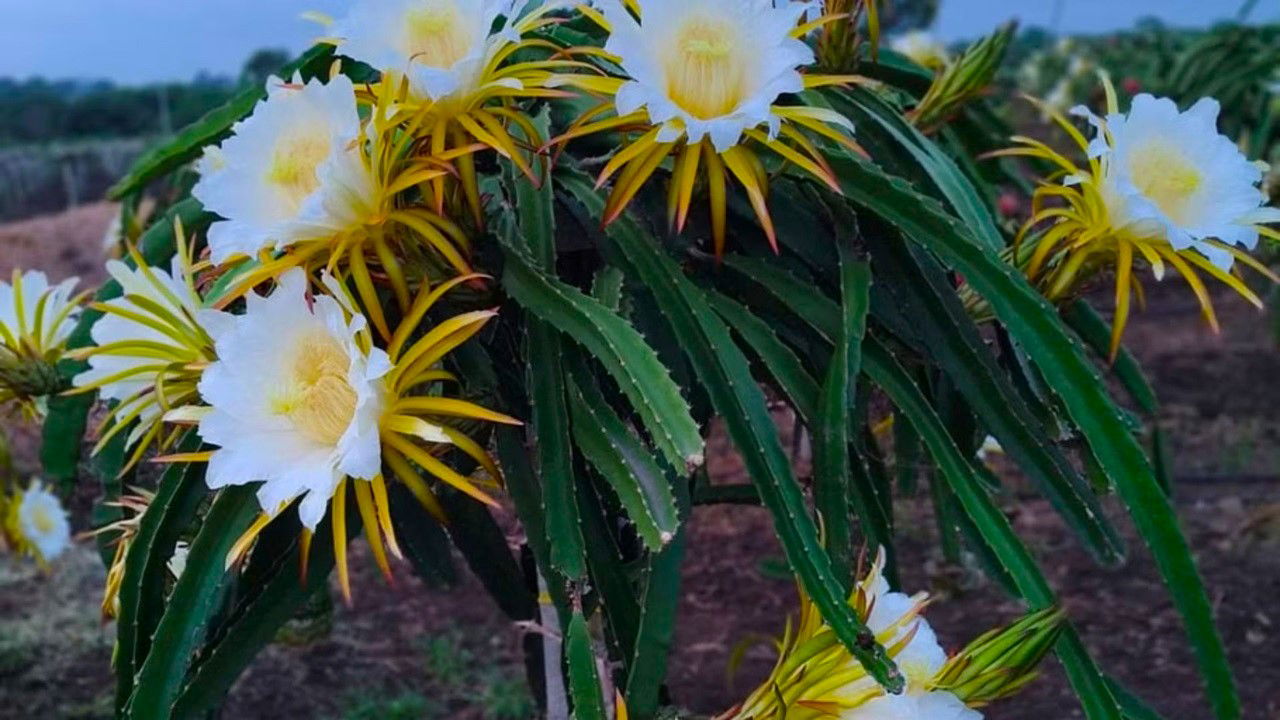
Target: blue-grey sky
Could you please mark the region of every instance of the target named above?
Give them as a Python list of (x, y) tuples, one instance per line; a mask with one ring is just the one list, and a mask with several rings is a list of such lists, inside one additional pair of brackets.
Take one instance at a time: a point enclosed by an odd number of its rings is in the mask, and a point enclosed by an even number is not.
[[(971, 37), (987, 32), (1000, 21), (1016, 16), (1023, 25), (1051, 26), (1057, 21), (1057, 30), (1067, 33), (1094, 33), (1132, 26), (1135, 21), (1146, 16), (1156, 16), (1172, 26), (1205, 27), (1219, 20), (1234, 18), (1243, 0), (943, 0), (934, 30), (948, 40)], [(1280, 22), (1280, 3), (1275, 0), (1259, 0), (1250, 17), (1251, 22)], [(1055, 18), (1055, 8), (1061, 6), (1060, 17)]]
[[(338, 14), (351, 0), (0, 0), (0, 77), (105, 78), (128, 84), (165, 80), (187, 80), (199, 72), (233, 75), (251, 51), (266, 46), (282, 46), (299, 51), (321, 32), (319, 27), (299, 17), (304, 10), (316, 10)], [(1155, 15), (1174, 25), (1200, 26), (1234, 14), (1241, 0), (1063, 0), (1059, 29), (1065, 32), (1098, 32), (1127, 26), (1143, 15)], [(975, 36), (1014, 16), (1026, 24), (1049, 25), (1053, 18), (1054, 0), (944, 0), (935, 30), (947, 40)], [(1280, 21), (1280, 2), (1262, 0), (1252, 16), (1254, 21)]]

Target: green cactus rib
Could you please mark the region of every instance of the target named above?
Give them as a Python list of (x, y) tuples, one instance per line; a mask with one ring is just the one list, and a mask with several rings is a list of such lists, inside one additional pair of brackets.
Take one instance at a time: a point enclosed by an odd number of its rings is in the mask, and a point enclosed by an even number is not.
[[(513, 621), (527, 621), (536, 618), (536, 596), (524, 582), (523, 575), (508, 545), (505, 534), (487, 507), (458, 491), (442, 488), (437, 496), (449, 520), (448, 530), (453, 542), (474, 574), (481, 582), (500, 609)], [(416, 499), (406, 498), (406, 505), (416, 503)]]
[[(298, 574), (302, 551), (295, 541), (281, 558), (272, 558), (272, 572), (259, 579), (256, 586), (240, 588), (247, 597), (224, 623), (215, 642), (201, 653), (201, 658), (192, 668), (190, 681), (183, 686), (173, 706), (172, 718), (198, 718), (216, 707), (239, 676), (262, 648), (274, 638), (278, 631), (315, 592), (328, 592), (328, 579), (334, 564), (331, 517), (326, 517), (317, 529), (308, 559), (305, 583)], [(290, 516), (281, 531), (297, 534), (297, 522)], [(360, 522), (358, 516), (350, 519), (355, 527), (348, 527), (349, 534), (360, 532)], [(255, 555), (266, 547), (264, 538), (260, 537)], [(249, 584), (247, 572), (241, 583)]]
[(590, 481), (590, 475), (584, 475), (582, 481), (575, 484), (581, 506), (582, 533), (586, 541), (586, 551), (592, 589), (598, 594), (600, 610), (615, 648), (614, 654), (629, 665), (635, 653), (635, 645), (639, 630), (641, 612), (634, 575), (628, 562), (623, 558), (618, 539), (616, 517), (609, 511), (608, 504), (602, 502), (600, 483)]
[[(882, 298), (874, 308), (877, 317), (904, 336), (924, 333), (928, 340), (919, 342), (921, 351), (933, 357), (953, 379), (991, 431), (1035, 481), (1060, 514), (1068, 520), (1094, 556), (1104, 563), (1113, 564), (1122, 556), (1123, 546), (1117, 532), (1106, 520), (1096, 499), (1082, 486), (1069, 462), (1048, 440), (1031, 431), (1037, 424), (1034, 415), (1001, 374), (954, 297), (929, 286), (914, 264), (883, 265), (894, 258), (888, 251), (907, 252), (893, 238), (869, 243), (885, 281), (876, 286)], [(804, 284), (791, 273), (755, 258), (726, 255), (725, 266), (750, 278), (830, 344), (840, 333), (840, 307), (829, 299), (814, 293), (803, 294)], [(906, 312), (898, 323), (894, 313)]]
[[(864, 361), (867, 374), (890, 398), (899, 411), (909, 418), (965, 513), (975, 525), (980, 537), (1012, 578), (1020, 595), (1039, 609), (1056, 605), (1056, 598), (1029, 551), (1014, 532), (1007, 519), (993, 502), (970, 464), (957, 447), (943, 423), (912, 379), (878, 340), (870, 337), (864, 344)], [(1120, 720), (1121, 713), (1100, 672), (1073, 629), (1068, 625), (1057, 644), (1057, 652), (1089, 720)]]
[(521, 306), (583, 347), (605, 367), (627, 397), (659, 449), (672, 466), (688, 473), (704, 462), (703, 440), (685, 399), (654, 351), (628, 322), (591, 297), (564, 283), (537, 271), (524, 253), (504, 240), (507, 261), (503, 273), (503, 287)]
[(1215, 715), (1221, 720), (1239, 718), (1240, 701), (1223, 645), (1214, 625), (1211, 605), (1173, 507), (1154, 475), (1141, 447), (1130, 432), (1096, 369), (1088, 361), (1080, 345), (1068, 335), (1054, 310), (1013, 267), (1001, 262), (982, 247), (963, 224), (945, 212), (936, 201), (919, 194), (904, 181), (889, 175), (868, 161), (845, 153), (830, 157), (844, 194), (849, 200), (900, 229), (905, 236), (937, 255), (944, 263), (963, 274), (969, 284), (990, 303), (997, 317), (1040, 369), (1049, 385), (1056, 390), (1068, 414), (1087, 440), (1092, 453), (1116, 487), (1142, 537), (1150, 549), (1176, 607), (1182, 615)]
[(418, 576), (430, 587), (450, 587), (456, 584), (458, 577), (452, 559), (449, 537), (439, 523), (422, 505), (403, 484), (398, 482), (390, 484), (389, 491), (392, 519), (397, 540)]
[(573, 717), (577, 720), (607, 720), (604, 701), (589, 630), (581, 609), (575, 609), (568, 625), (565, 638), (565, 651), (569, 682), (569, 688), (573, 703)]
[(782, 341), (768, 324), (744, 306), (722, 294), (712, 290), (706, 293), (707, 301), (732, 329), (760, 359), (792, 407), (808, 427), (814, 427), (818, 421), (818, 405), (821, 389), (792, 349)]
[(206, 636), (222, 596), (236, 576), (226, 570), (226, 557), (235, 541), (259, 511), (253, 485), (229, 487), (219, 492), (190, 548), (185, 569), (175, 585), (151, 640), (151, 649), (138, 669), (131, 697), (121, 716), (129, 720), (146, 720), (169, 716), (189, 667)]
[[(849, 447), (853, 390), (860, 372), (861, 351), (870, 299), (871, 274), (868, 263), (852, 260), (849, 249), (840, 245), (840, 270), (843, 299), (838, 338), (829, 362), (820, 402), (820, 421), (814, 429), (814, 504), (823, 521), (824, 541), (832, 565), (846, 587), (852, 582), (853, 546), (849, 512), (852, 487)], [(860, 498), (856, 505), (861, 515), (871, 512), (870, 498)], [(876, 542), (886, 542), (888, 538), (879, 537)]]
[[(819, 539), (817, 528), (805, 504), (803, 494), (794, 477), (760, 387), (752, 380), (747, 359), (736, 347), (727, 328), (672, 259), (658, 248), (654, 239), (645, 235), (628, 215), (611, 224), (608, 236), (625, 262), (624, 270), (652, 292), (658, 305), (682, 345), (748, 469), (774, 519), (774, 525), (788, 559), (804, 587), (843, 644), (876, 681), (893, 692), (902, 691), (904, 678), (847, 602), (843, 590)], [(592, 214), (598, 215), (603, 207), (600, 199), (585, 180), (568, 183), (569, 190)]]
[(571, 579), (579, 579), (586, 574), (585, 552), (574, 485), (574, 469), (561, 345), (562, 339), (552, 326), (535, 318), (529, 321), (528, 348), (529, 370), (527, 378), (531, 402), (532, 428), (536, 442), (535, 454), (542, 491), (541, 504), (549, 543), (551, 567)]
[(1115, 565), (1124, 558), (1124, 544), (1115, 528), (1108, 522), (1099, 502), (1061, 451), (1042, 431), (1033, 411), (1001, 371), (934, 260), (895, 237), (879, 237), (868, 241), (875, 266), (884, 279), (884, 296), (877, 305), (877, 315), (901, 337), (918, 336), (916, 349), (939, 365), (1010, 457), (1022, 467), (1055, 509), (1069, 523), (1093, 556), (1102, 564)]
[(547, 591), (559, 614), (562, 625), (568, 620), (569, 599), (565, 591), (566, 581), (555, 569), (551, 561), (550, 541), (547, 535), (547, 521), (542, 501), (542, 492), (534, 471), (533, 465), (524, 444), (524, 433), (520, 428), (503, 426), (495, 429), (495, 447), (508, 493), (525, 530), (526, 540), (537, 566), (546, 579)]
[(620, 310), (623, 287), (624, 276), (620, 270), (611, 266), (605, 266), (594, 276), (591, 291), (591, 295), (612, 311), (616, 313)]
[[(539, 514), (545, 520), (550, 564), (544, 572), (562, 574), (568, 579), (577, 580), (587, 574), (586, 556), (576, 493), (564, 369), (562, 364), (563, 342), (555, 325), (534, 313), (528, 320), (525, 350), (529, 362), (525, 380), (529, 390), (537, 472), (540, 482)], [(556, 254), (554, 196), (548, 170), (539, 162), (540, 179), (536, 184), (523, 177), (511, 161), (503, 167), (514, 211), (506, 217), (500, 232), (509, 273), (514, 257), (525, 262), (531, 276), (554, 275)], [(544, 112), (532, 121), (545, 137), (548, 124), (548, 113)]]
[(916, 167), (898, 167), (903, 171), (919, 170), (928, 178), (964, 222), (987, 247), (997, 252), (1005, 246), (1003, 238), (992, 217), (990, 208), (951, 157), (908, 122), (879, 96), (863, 88), (853, 88), (846, 92), (822, 94), (835, 109), (853, 119), (860, 129), (863, 136), (873, 132), (881, 135), (906, 152)]
[(679, 526), (679, 519), (670, 485), (666, 474), (644, 445), (630, 432), (607, 404), (585, 369), (579, 366), (571, 374), (569, 392), (572, 429), (578, 448), (614, 490), (648, 548), (656, 552), (670, 542)]
[[(1111, 327), (1086, 300), (1078, 299), (1063, 311), (1062, 316), (1067, 325), (1100, 357), (1105, 358), (1109, 353)], [(1158, 401), (1154, 390), (1146, 378), (1138, 361), (1128, 349), (1122, 346), (1110, 368), (1137, 407), (1146, 415), (1154, 415), (1159, 411)]]
[[(117, 683), (116, 708), (122, 710), (134, 690), (135, 675), (148, 654), (156, 628), (164, 612), (165, 588), (168, 577), (167, 564), (182, 533), (193, 520), (205, 495), (204, 466), (176, 464), (167, 468), (160, 478), (155, 496), (140, 520), (137, 531), (126, 554), (124, 574), (118, 596), (120, 607), (117, 619), (117, 639), (115, 665)], [(179, 451), (190, 451), (200, 447), (199, 439), (191, 432), (178, 446)]]
[[(648, 720), (656, 715), (670, 652), (674, 639), (677, 605), (679, 601), (680, 572), (688, 531), (687, 523), (682, 523), (674, 539), (660, 551), (649, 555), (647, 579), (641, 601), (639, 627), (626, 681), (626, 699), (630, 716), (640, 720)], [(691, 508), (687, 482), (679, 479), (673, 479), (681, 515), (687, 520)]]

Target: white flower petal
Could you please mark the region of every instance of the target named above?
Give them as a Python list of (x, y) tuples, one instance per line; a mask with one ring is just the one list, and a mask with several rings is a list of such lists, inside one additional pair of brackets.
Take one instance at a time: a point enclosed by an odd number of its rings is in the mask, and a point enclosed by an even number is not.
[(219, 264), (238, 254), (253, 256), (263, 249), (283, 247), (298, 241), (331, 235), (358, 225), (375, 210), (377, 184), (360, 159), (361, 126), (352, 82), (342, 75), (325, 84), (315, 79), (303, 85), (297, 77), (291, 84), (272, 77), (267, 84), (268, 98), (256, 105), (253, 114), (233, 127), (233, 136), (223, 142), (218, 151), (196, 167), (203, 174), (191, 192), (209, 210), (225, 219), (210, 226), (208, 240), (213, 261)]
[(67, 513), (57, 496), (46, 489), (42, 483), (34, 480), (31, 485), (23, 492), (17, 506), (17, 528), (21, 536), (35, 549), (41, 560), (48, 562), (53, 560), (71, 545), (71, 533)]
[(770, 110), (780, 95), (799, 91), (804, 85), (797, 68), (813, 61), (812, 49), (790, 34), (806, 8), (802, 3), (786, 3), (776, 8), (770, 0), (639, 0), (640, 23), (617, 1), (598, 4), (613, 28), (604, 50), (618, 57), (630, 81), (624, 84), (614, 98), (619, 115), (645, 109), (652, 124), (663, 127), (659, 141), (674, 142), (684, 133), (691, 144), (708, 137), (720, 153), (739, 143), (745, 130), (767, 125), (776, 133), (777, 122)]
[(954, 694), (943, 691), (933, 691), (928, 693), (893, 695), (881, 695), (853, 709), (840, 713), (840, 720), (981, 720), (982, 714), (965, 706)]
[[(347, 15), (333, 25), (332, 34), (341, 39), (341, 52), (378, 68), (407, 74), (412, 92), (435, 101), (476, 91), (484, 67), (500, 48), (519, 39), (509, 25), (516, 8), (514, 0), (358, 0)], [(491, 32), (499, 17), (507, 18), (497, 30)]]
[[(132, 302), (131, 298), (142, 299), (180, 318), (193, 318), (195, 324), (208, 330), (206, 323), (217, 327), (229, 314), (202, 308), (201, 299), (181, 279), (181, 266), (176, 257), (168, 271), (158, 267), (132, 268), (118, 260), (107, 261), (106, 269), (113, 279), (120, 284), (124, 296), (104, 302), (108, 307), (150, 315)], [(91, 337), (95, 345), (101, 346), (133, 342), (159, 343), (172, 349), (174, 355), (192, 361), (199, 359), (197, 350), (148, 324), (114, 313), (106, 313), (92, 328)], [(155, 358), (142, 355), (97, 354), (91, 357), (86, 370), (75, 376), (73, 385), (82, 387), (131, 369), (158, 364)], [(155, 386), (160, 373), (158, 369), (104, 384), (99, 391), (103, 398), (122, 401)], [(143, 419), (155, 418), (156, 409), (150, 409)]]
[(275, 513), (282, 504), (303, 496), (299, 511), (306, 527), (314, 528), (323, 516), (329, 500), (341, 477), (370, 479), (381, 470), (380, 422), (385, 405), (384, 377), (392, 367), (387, 354), (377, 348), (365, 353), (356, 336), (365, 328), (362, 316), (351, 317), (337, 300), (322, 294), (308, 302), (306, 273), (297, 268), (283, 276), (271, 296), (249, 295), (245, 315), (235, 317), (216, 339), (217, 360), (206, 369), (198, 389), (213, 409), (200, 421), (199, 432), (206, 441), (220, 447), (212, 454), (206, 479), (211, 487), (263, 481), (258, 493), (264, 512)]
[[(75, 326), (78, 316), (77, 311), (72, 311), (59, 323), (54, 322), (71, 301), (74, 288), (78, 282), (78, 278), (71, 278), (52, 286), (44, 272), (38, 271), (27, 271), (20, 274), (21, 298), (15, 291), (15, 286), (0, 279), (0, 323), (15, 341), (22, 335), (33, 343), (36, 350), (41, 352), (59, 347), (66, 341)], [(47, 297), (42, 310), (40, 303), (42, 297)], [(40, 327), (39, 337), (35, 336), (37, 323)]]
[(1280, 221), (1280, 210), (1260, 207), (1266, 200), (1257, 188), (1263, 173), (1241, 153), (1235, 144), (1216, 130), (1220, 104), (1211, 98), (1203, 98), (1183, 113), (1171, 100), (1142, 93), (1134, 98), (1129, 113), (1108, 115), (1104, 122), (1081, 110), (1098, 131), (1090, 146), (1090, 156), (1104, 157), (1101, 190), (1113, 226), (1140, 236), (1165, 238), (1175, 250), (1195, 248), (1219, 268), (1230, 269), (1233, 255), (1204, 241), (1211, 239), (1251, 248), (1258, 239), (1253, 224)]

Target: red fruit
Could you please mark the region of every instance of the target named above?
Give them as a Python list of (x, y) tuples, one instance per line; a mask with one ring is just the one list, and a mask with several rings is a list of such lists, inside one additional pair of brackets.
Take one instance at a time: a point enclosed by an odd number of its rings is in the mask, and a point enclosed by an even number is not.
[(1003, 192), (998, 199), (998, 211), (1002, 216), (1009, 217), (1016, 215), (1020, 208), (1020, 201), (1018, 195), (1013, 192)]

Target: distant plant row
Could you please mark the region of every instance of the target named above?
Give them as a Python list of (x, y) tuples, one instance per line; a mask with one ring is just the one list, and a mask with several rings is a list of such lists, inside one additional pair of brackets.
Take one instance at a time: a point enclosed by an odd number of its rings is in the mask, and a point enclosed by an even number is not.
[(246, 61), (238, 78), (201, 74), (191, 81), (124, 87), (108, 81), (25, 79), (0, 78), (0, 146), (51, 142), (70, 139), (135, 137), (167, 133), (192, 123), (209, 111), (222, 105), (242, 86), (262, 84), (269, 72), (287, 60), (287, 54), (282, 50), (264, 49), (256, 52)]

